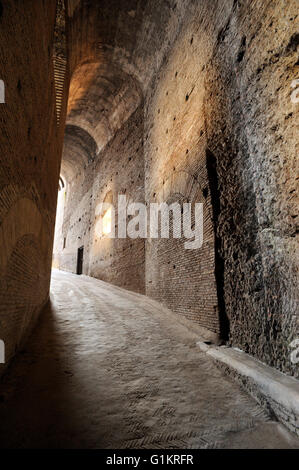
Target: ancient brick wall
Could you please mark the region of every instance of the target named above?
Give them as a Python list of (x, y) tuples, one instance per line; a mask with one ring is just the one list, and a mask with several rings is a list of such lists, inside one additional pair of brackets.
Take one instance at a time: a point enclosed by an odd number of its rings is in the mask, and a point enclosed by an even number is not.
[(144, 271), (145, 267), (144, 244), (144, 239), (117, 238), (113, 239), (105, 238), (99, 239), (95, 229), (99, 216), (96, 216), (96, 207), (107, 200), (107, 194), (111, 194), (109, 199), (115, 208), (116, 221), (115, 229), (118, 234), (118, 214), (117, 209), (118, 195), (126, 195), (127, 203), (134, 202), (144, 202), (144, 173), (143, 150), (143, 105), (141, 105), (109, 143), (100, 157), (95, 169), (95, 178), (93, 186), (93, 200), (92, 213), (93, 225), (91, 230), (89, 271), (90, 275), (122, 287), (145, 294), (145, 278)]
[(146, 292), (176, 311), (211, 329), (222, 330), (225, 336), (229, 333), (230, 343), (257, 357), (267, 363), (289, 373), (298, 374), (296, 367), (290, 360), (290, 342), (298, 336), (298, 317), (296, 311), (298, 280), (295, 265), (298, 258), (298, 224), (298, 207), (295, 200), (297, 147), (296, 131), (298, 106), (291, 102), (291, 84), (298, 74), (298, 46), (296, 2), (216, 2), (203, 2), (188, 16), (182, 30), (147, 96), (147, 117), (145, 123), (145, 182), (146, 200), (162, 199), (169, 191), (169, 179), (178, 198), (188, 198), (188, 185), (177, 184), (182, 171), (197, 182), (199, 189), (197, 197), (204, 202), (205, 221), (203, 249), (191, 254), (180, 249), (180, 242), (151, 241), (146, 244)]
[[(70, 23), (71, 64), (74, 71), (67, 124), (74, 127), (67, 134), (62, 170), (71, 175), (63, 235), (67, 238), (67, 249), (63, 255), (63, 269), (75, 270), (78, 247), (85, 246), (84, 272), (124, 287), (143, 292), (236, 346), (285, 372), (297, 375), (296, 365), (290, 362), (290, 344), (298, 335), (296, 260), (298, 256), (298, 205), (295, 199), (296, 187), (298, 104), (291, 100), (292, 84), (298, 77), (298, 21), (296, 1), (228, 0), (166, 2), (127, 0), (111, 12), (111, 2), (103, 1), (100, 15), (95, 4), (74, 3)], [(97, 204), (126, 191), (134, 202), (202, 202), (204, 206), (204, 244), (199, 250), (186, 250), (183, 245), (186, 240), (115, 240), (111, 244), (106, 240), (97, 240), (95, 234)], [(144, 107), (139, 107), (141, 93), (144, 97)], [(88, 133), (84, 137), (75, 127)]]
[[(194, 250), (186, 250), (184, 246), (186, 239), (150, 240), (146, 242), (146, 294), (162, 302), (173, 311), (190, 319), (202, 326), (216, 333), (220, 333), (219, 311), (215, 275), (213, 212), (211, 198), (211, 192), (206, 163), (205, 122), (203, 110), (204, 94), (204, 74), (202, 70), (206, 60), (204, 38), (198, 32), (198, 19), (196, 10), (192, 10), (191, 15), (187, 17), (183, 28), (166, 59), (166, 62), (149, 88), (146, 104), (147, 110), (145, 125), (145, 188), (146, 200), (150, 202), (174, 201), (204, 204), (204, 242), (202, 248)], [(195, 22), (190, 21), (191, 16)]]
[[(53, 235), (57, 192), (63, 127), (58, 128), (56, 120), (53, 57), (53, 48), (56, 2), (16, 1), (9, 0), (1, 2), (0, 15), (0, 75), (5, 85), (5, 103), (0, 105), (0, 280), (0, 337), (5, 343), (6, 366), (31, 330), (42, 307), (48, 299)], [(4, 366), (0, 365), (0, 374)], [(66, 106), (62, 110), (62, 118)]]
[[(96, 227), (99, 217), (96, 213), (97, 205), (105, 201), (107, 194), (111, 193), (109, 200), (117, 210), (118, 194), (124, 194), (129, 202), (144, 202), (144, 174), (143, 151), (143, 105), (139, 107), (91, 163), (78, 173), (68, 184), (61, 241), (66, 238), (66, 247), (59, 251), (60, 269), (76, 273), (78, 248), (84, 246), (84, 254), (83, 273), (141, 293), (145, 293), (144, 280), (144, 240), (118, 239), (110, 239), (104, 236), (100, 238), (96, 232)], [(118, 229), (116, 225), (116, 234)]]

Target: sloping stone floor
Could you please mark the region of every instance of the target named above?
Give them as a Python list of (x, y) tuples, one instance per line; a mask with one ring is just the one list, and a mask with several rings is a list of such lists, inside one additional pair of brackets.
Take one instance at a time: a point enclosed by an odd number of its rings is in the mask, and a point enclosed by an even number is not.
[(17, 356), (0, 385), (0, 447), (7, 448), (191, 448), (299, 448), (298, 440), (281, 425), (271, 420), (259, 405), (216, 367), (213, 361), (196, 346), (198, 339), (196, 333), (176, 320), (175, 315), (165, 315), (157, 304), (140, 295), (132, 293), (95, 279), (53, 270), (51, 289), (51, 302), (42, 315), (25, 349)]

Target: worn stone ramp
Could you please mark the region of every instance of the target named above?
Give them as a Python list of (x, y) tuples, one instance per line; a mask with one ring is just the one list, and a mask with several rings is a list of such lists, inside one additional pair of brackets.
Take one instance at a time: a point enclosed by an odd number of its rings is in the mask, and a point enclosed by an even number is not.
[(143, 296), (129, 292), (92, 278), (54, 271), (52, 276), (51, 303), (44, 312), (26, 348), (18, 355), (1, 383), (0, 402), (0, 447), (35, 448), (289, 448), (298, 447), (298, 440), (278, 423), (272, 422), (259, 405), (216, 367), (213, 361), (195, 346), (199, 336), (185, 325), (178, 322), (175, 315), (165, 315), (163, 309)]

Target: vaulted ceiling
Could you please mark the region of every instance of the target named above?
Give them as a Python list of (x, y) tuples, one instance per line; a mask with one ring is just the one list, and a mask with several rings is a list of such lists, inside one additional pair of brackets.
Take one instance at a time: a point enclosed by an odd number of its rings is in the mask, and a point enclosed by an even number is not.
[[(68, 0), (67, 13), (68, 64), (71, 79), (70, 83), (62, 171), (67, 171), (70, 177), (86, 164), (86, 156), (82, 146), (83, 135), (88, 141), (92, 139), (96, 144), (96, 152), (99, 153), (142, 101), (143, 94), (159, 69), (167, 48), (171, 44), (179, 30), (179, 23), (192, 0), (180, 1), (177, 6), (176, 0), (168, 0), (162, 3), (155, 0), (101, 0)], [(70, 170), (72, 164), (78, 168)], [(77, 128), (83, 129), (81, 134)]]

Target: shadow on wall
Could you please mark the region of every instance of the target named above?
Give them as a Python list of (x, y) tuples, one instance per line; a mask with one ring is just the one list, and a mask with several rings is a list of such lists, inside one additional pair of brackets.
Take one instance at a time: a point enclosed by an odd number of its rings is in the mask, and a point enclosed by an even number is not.
[(217, 164), (215, 155), (208, 149), (206, 151), (206, 160), (208, 179), (212, 203), (213, 220), (215, 239), (215, 273), (217, 293), (218, 303), (218, 308), (220, 328), (220, 338), (226, 342), (229, 338), (230, 326), (228, 317), (226, 311), (224, 296), (224, 260), (221, 254), (221, 240), (217, 232), (220, 209), (220, 197), (218, 185)]

